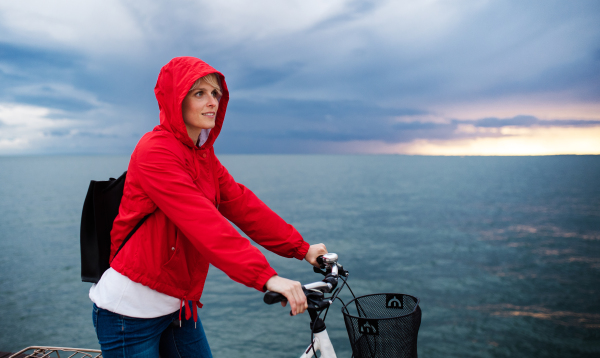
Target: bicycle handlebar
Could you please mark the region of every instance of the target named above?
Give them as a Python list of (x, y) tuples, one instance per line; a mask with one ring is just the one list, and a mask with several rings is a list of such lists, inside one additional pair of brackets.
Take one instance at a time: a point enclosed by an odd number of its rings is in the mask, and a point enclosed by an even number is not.
[[(317, 261), (321, 267), (327, 270), (324, 272), (316, 268), (314, 270), (326, 276), (322, 281), (313, 282), (309, 284), (303, 285), (303, 291), (308, 298), (314, 298), (310, 301), (316, 306), (308, 308), (321, 309), (322, 304), (317, 301), (324, 299), (323, 293), (328, 293), (335, 289), (337, 285), (339, 275), (347, 277), (348, 275), (348, 271), (344, 270), (342, 265), (337, 263), (338, 255), (334, 253), (330, 253), (317, 257)], [(267, 291), (264, 296), (264, 302), (270, 305), (279, 302), (287, 300), (286, 297), (279, 293)]]
[(264, 302), (269, 305), (277, 303), (286, 300), (285, 296), (281, 295), (280, 293), (269, 291), (267, 291), (264, 296)]

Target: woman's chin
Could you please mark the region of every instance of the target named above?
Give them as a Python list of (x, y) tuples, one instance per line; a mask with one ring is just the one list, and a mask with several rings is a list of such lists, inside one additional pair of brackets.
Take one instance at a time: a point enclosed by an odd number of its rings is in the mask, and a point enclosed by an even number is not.
[(195, 127), (198, 129), (211, 129), (215, 127), (215, 120), (204, 120)]
[(203, 121), (202, 125), (203, 129), (211, 129), (215, 127), (216, 120), (214, 119), (216, 118), (205, 118)]

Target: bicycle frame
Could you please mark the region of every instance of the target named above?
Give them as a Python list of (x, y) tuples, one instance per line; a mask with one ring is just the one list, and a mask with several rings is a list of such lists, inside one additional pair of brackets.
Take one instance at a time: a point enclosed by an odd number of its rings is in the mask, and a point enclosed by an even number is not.
[(314, 352), (318, 351), (322, 352), (320, 358), (337, 358), (332, 344), (329, 338), (328, 334), (326, 330), (315, 334), (314, 335), (313, 343), (310, 345), (308, 347), (301, 356), (300, 358), (310, 358), (314, 356)]

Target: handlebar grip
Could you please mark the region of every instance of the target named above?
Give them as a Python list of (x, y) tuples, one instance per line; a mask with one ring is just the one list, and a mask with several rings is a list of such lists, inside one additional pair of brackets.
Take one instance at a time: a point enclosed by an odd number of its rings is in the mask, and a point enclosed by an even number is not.
[(264, 301), (265, 303), (270, 305), (279, 302), (287, 300), (285, 296), (284, 296), (279, 293), (269, 291), (265, 293), (264, 297)]
[(325, 267), (323, 259), (323, 256), (321, 255), (316, 258), (317, 263), (319, 264), (321, 268), (324, 268)]

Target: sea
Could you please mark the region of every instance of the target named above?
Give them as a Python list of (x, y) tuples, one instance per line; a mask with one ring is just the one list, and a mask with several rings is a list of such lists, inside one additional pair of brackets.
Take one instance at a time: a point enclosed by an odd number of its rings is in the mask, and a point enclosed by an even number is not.
[[(295, 226), (308, 243), (324, 243), (350, 273), (348, 283), (356, 296), (378, 293), (401, 293), (419, 297), (422, 319), (418, 337), (418, 357), (600, 357), (600, 156), (448, 157), (378, 155), (220, 155), (220, 159), (237, 181), (244, 184), (284, 219)], [(87, 295), (91, 284), (81, 282), (79, 236), (81, 212), (89, 181), (117, 177), (127, 169), (129, 156), (25, 156), (0, 158), (0, 351), (13, 352), (32, 345), (99, 348), (92, 321), (92, 304)], [(215, 357), (298, 357), (310, 342), (309, 315), (289, 316), (289, 307), (264, 305), (262, 293), (231, 281), (224, 273), (211, 266), (199, 314)], [(307, 283), (322, 279), (306, 262), (282, 258), (263, 250), (270, 263), (281, 276)], [(335, 300), (325, 321), (338, 357), (351, 357), (350, 345), (341, 310), (342, 302)], [(346, 303), (353, 298), (346, 289), (339, 296)]]

